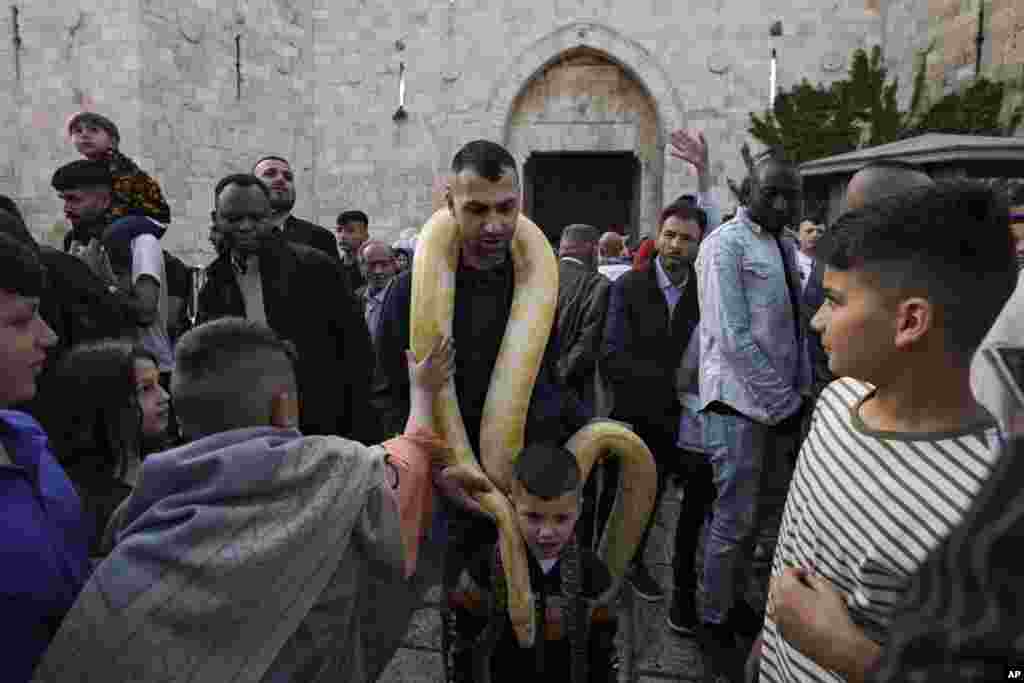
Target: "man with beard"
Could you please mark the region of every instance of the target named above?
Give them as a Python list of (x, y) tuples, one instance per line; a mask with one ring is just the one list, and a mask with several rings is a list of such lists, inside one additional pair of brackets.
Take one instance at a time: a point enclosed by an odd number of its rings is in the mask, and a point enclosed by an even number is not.
[(739, 680), (746, 652), (737, 650), (737, 635), (752, 640), (760, 630), (761, 619), (743, 598), (759, 523), (765, 527), (762, 536), (774, 541), (791, 474), (790, 457), (798, 438), (805, 392), (810, 389), (810, 374), (799, 317), (799, 288), (791, 253), (779, 240), (783, 228), (794, 223), (802, 195), (801, 179), (794, 165), (771, 153), (751, 165), (749, 200), (733, 220), (708, 235), (695, 262), (700, 313), (700, 406), (705, 415), (704, 433), (717, 492), (706, 544), (703, 571), (704, 594), (698, 636), (709, 680)]
[(266, 156), (257, 161), (253, 168), (253, 174), (262, 180), (270, 190), (272, 216), (271, 223), (277, 229), (281, 231), (286, 241), (306, 245), (320, 250), (334, 258), (339, 258), (336, 242), (328, 230), (312, 223), (295, 217), (291, 213), (296, 200), (293, 172), (288, 161), (278, 156)]
[(54, 173), (51, 183), (64, 203), (64, 215), (72, 225), (70, 248), (72, 254), (80, 257), (118, 300), (132, 326), (131, 335), (158, 358), (161, 372), (166, 383), (173, 365), (173, 355), (167, 329), (168, 296), (164, 253), (159, 241), (167, 228), (151, 217), (132, 214), (112, 221), (113, 191), (114, 181), (107, 163), (99, 160), (79, 160), (61, 167)]
[[(453, 340), (458, 350), (454, 380), (459, 407), (473, 452), (478, 454), (482, 411), (511, 310), (514, 288), (514, 274), (510, 250), (521, 207), (520, 181), (515, 160), (502, 146), (484, 139), (466, 144), (454, 157), (446, 197), (447, 208), (461, 229), (462, 240), (455, 278)], [(527, 411), (525, 442), (564, 441), (587, 421), (583, 409), (557, 378), (557, 331), (551, 332)], [(387, 373), (391, 394), (403, 417), (408, 413), (409, 380), (404, 355), (409, 345), (412, 277), (411, 271), (399, 274), (385, 303), (379, 341), (382, 369)], [(493, 543), (497, 537), (494, 525), (452, 510), (448, 520), (447, 577), (452, 580), (462, 570), (461, 559), (470, 557), (482, 544)], [(479, 506), (447, 487), (443, 472), (438, 485), (468, 508), (479, 511)]]
[[(678, 472), (682, 455), (676, 445), (681, 406), (675, 381), (683, 354), (699, 322), (696, 281), (692, 266), (706, 227), (706, 218), (703, 211), (686, 202), (677, 202), (662, 210), (651, 267), (644, 270), (630, 270), (612, 284), (604, 333), (602, 372), (611, 385), (615, 400), (612, 417), (629, 423), (650, 448), (657, 463), (658, 483), (655, 510), (663, 494), (669, 474)], [(655, 518), (652, 514), (634, 559), (630, 580), (639, 596), (650, 601), (663, 599), (663, 590), (650, 574), (643, 561), (647, 540)], [(691, 564), (695, 549), (690, 546), (689, 557), (678, 558)], [(691, 595), (693, 587), (679, 587), (682, 594)], [(691, 598), (685, 611), (692, 615), (694, 609)], [(702, 512), (696, 526), (698, 534), (703, 517)], [(680, 525), (690, 523), (681, 517)], [(694, 498), (688, 489), (687, 499)]]
[(368, 240), (359, 252), (359, 262), (368, 282), (355, 293), (361, 306), (374, 348), (375, 358), (374, 372), (370, 392), (370, 405), (375, 415), (376, 439), (381, 440), (401, 431), (403, 417), (391, 398), (387, 374), (381, 368), (379, 343), (381, 314), (399, 268), (393, 250), (387, 243), (377, 240)]
[[(226, 177), (216, 185), (214, 217), (224, 250), (207, 269), (207, 279), (199, 295), (197, 324), (221, 317), (241, 317), (268, 324), (276, 333), (296, 346), (298, 357), (296, 366), (300, 395), (300, 425), (305, 434), (339, 435), (361, 441), (370, 421), (364, 417), (373, 365), (372, 349), (365, 321), (355, 308), (353, 296), (336, 261), (318, 249), (288, 242), (273, 224), (269, 188), (256, 176), (239, 174)], [(310, 302), (324, 302), (313, 315)]]

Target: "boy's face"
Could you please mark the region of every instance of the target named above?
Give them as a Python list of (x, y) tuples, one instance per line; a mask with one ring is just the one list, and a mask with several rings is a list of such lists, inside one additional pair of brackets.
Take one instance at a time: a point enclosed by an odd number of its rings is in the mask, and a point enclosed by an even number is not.
[(77, 151), (84, 157), (90, 159), (101, 159), (114, 148), (115, 142), (109, 133), (104, 129), (94, 124), (84, 123), (78, 123), (71, 132), (72, 141)]
[(827, 266), (824, 272), (825, 302), (811, 320), (812, 328), (821, 334), (822, 345), (829, 358), (829, 370), (838, 377), (847, 376), (877, 384), (896, 348), (895, 344), (897, 325), (893, 308), (871, 276), (858, 270), (840, 270)]
[(35, 297), (25, 297), (13, 292), (0, 290), (0, 406), (4, 408), (33, 399), (36, 392), (36, 379), (42, 370), (47, 357), (47, 350), (57, 342), (56, 333), (39, 317), (39, 299)]
[(580, 513), (580, 497), (578, 492), (572, 492), (552, 500), (545, 500), (531, 495), (524, 491), (521, 486), (516, 485), (513, 495), (513, 499), (521, 532), (530, 550), (538, 561), (558, 558), (562, 550), (572, 535)]

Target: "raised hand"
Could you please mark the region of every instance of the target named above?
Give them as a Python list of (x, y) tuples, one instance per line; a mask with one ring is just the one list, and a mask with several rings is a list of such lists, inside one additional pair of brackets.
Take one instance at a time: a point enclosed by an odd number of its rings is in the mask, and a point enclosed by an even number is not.
[(678, 130), (671, 133), (670, 139), (671, 153), (673, 157), (690, 163), (695, 169), (700, 177), (706, 174), (709, 166), (709, 157), (708, 146), (701, 131), (692, 132), (687, 130)]
[(454, 343), (451, 337), (444, 337), (439, 340), (423, 360), (417, 364), (414, 354), (410, 350), (406, 351), (409, 370), (410, 384), (413, 389), (422, 389), (433, 395), (437, 393), (454, 374), (454, 362), (455, 354)]

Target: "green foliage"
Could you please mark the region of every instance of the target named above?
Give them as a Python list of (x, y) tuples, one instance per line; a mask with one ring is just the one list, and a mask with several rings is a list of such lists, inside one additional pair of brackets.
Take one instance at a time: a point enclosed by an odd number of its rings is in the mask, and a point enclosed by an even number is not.
[[(784, 149), (789, 158), (799, 162), (833, 153), (837, 149), (848, 151), (856, 148), (859, 132), (848, 104), (848, 98), (820, 85), (814, 86), (805, 80), (788, 92), (779, 94), (776, 99), (774, 110), (765, 113), (764, 119), (751, 113), (751, 133), (766, 146)], [(794, 134), (795, 131), (805, 131), (805, 134)]]
[(1010, 111), (1005, 126), (1001, 121), (1006, 91), (1004, 84), (980, 77), (964, 90), (946, 95), (925, 112), (910, 130), (914, 135), (929, 132), (969, 134), (995, 136), (1012, 135), (1024, 116), (1024, 106), (1018, 106)]
[(1005, 85), (980, 78), (961, 92), (947, 95), (931, 106), (927, 106), (926, 60), (931, 46), (921, 53), (919, 66), (914, 80), (910, 108), (905, 112), (898, 107), (898, 79), (889, 80), (880, 49), (877, 45), (869, 55), (862, 49), (853, 54), (847, 78), (834, 82), (829, 86), (813, 85), (805, 79), (790, 90), (777, 95), (773, 109), (761, 115), (751, 113), (750, 133), (764, 145), (783, 149), (797, 163), (843, 153), (867, 146), (874, 146), (929, 132), (960, 133), (984, 135), (1011, 135), (1024, 119), (1024, 104), (1010, 111), (1005, 125), (1000, 122), (1007, 94)]

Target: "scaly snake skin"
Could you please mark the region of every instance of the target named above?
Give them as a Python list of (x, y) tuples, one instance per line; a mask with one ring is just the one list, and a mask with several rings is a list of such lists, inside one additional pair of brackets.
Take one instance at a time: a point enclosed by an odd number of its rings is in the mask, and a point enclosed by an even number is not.
[[(514, 511), (508, 497), (513, 461), (523, 447), (526, 417), (532, 392), (555, 317), (558, 289), (558, 263), (544, 233), (531, 221), (520, 214), (511, 246), (515, 281), (512, 309), (488, 390), (481, 425), (481, 468), (471, 448), (458, 404), (453, 379), (446, 383), (435, 400), (432, 427), (448, 442), (449, 465), (468, 467), (486, 475), (496, 488), (476, 496), (478, 502), (497, 522), (500, 552), (508, 586), (508, 613), (519, 644), (525, 647), (533, 646), (538, 629), (535, 599), (530, 586), (526, 546), (519, 531)], [(655, 464), (642, 440), (619, 423), (600, 421), (587, 425), (572, 437), (566, 447), (576, 455), (585, 481), (594, 463), (610, 450), (623, 461), (623, 483), (601, 545), (601, 554), (616, 581), (606, 596), (617, 590), (652, 509), (656, 490)], [(413, 263), (409, 346), (418, 360), (423, 359), (442, 337), (452, 335), (455, 301), (455, 275), (459, 260), (461, 241), (460, 228), (447, 208), (437, 210), (420, 231)]]

